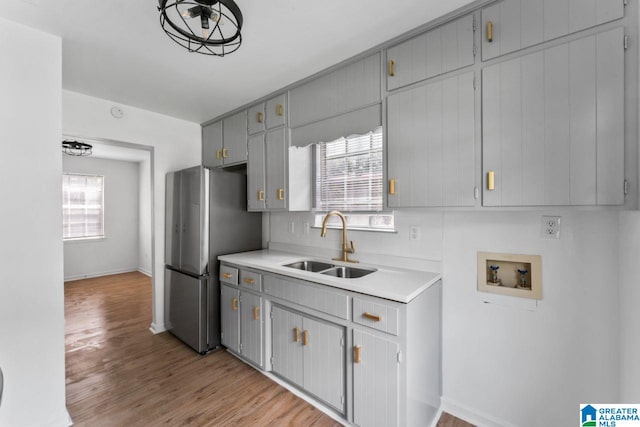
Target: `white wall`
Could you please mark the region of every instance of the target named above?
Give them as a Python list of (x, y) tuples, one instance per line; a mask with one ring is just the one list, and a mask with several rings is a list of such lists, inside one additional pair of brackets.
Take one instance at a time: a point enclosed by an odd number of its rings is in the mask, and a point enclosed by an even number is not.
[(165, 176), (167, 172), (201, 164), (201, 132), (200, 125), (129, 106), (122, 106), (125, 116), (120, 119), (113, 118), (109, 112), (114, 102), (69, 91), (63, 91), (62, 97), (63, 115), (62, 127), (65, 134), (84, 136), (90, 138), (100, 138), (150, 146), (154, 147), (153, 158), (153, 206), (152, 213), (154, 220), (153, 232), (155, 257), (153, 261), (154, 288), (153, 315), (152, 329), (157, 332), (164, 331), (164, 230)]
[(152, 189), (151, 184), (151, 163), (149, 159), (138, 163), (138, 168), (139, 175), (138, 179), (139, 185), (139, 227), (138, 231), (139, 235), (138, 240), (138, 270), (148, 275), (152, 275), (152, 230), (151, 193)]
[[(615, 402), (619, 400), (618, 377), (619, 340), (618, 329), (618, 212), (541, 211), (537, 212), (446, 212), (412, 210), (396, 212), (398, 234), (349, 231), (349, 235), (356, 247), (355, 259), (375, 261), (380, 254), (413, 258), (413, 265), (429, 265), (431, 261), (441, 261), (443, 278), (443, 404), (449, 411), (483, 425), (509, 425), (526, 426), (571, 425), (575, 422), (580, 402)], [(506, 252), (542, 255), (542, 299), (538, 304), (511, 297), (496, 298), (476, 291), (476, 251)], [(273, 213), (270, 219), (270, 245), (304, 245), (324, 254), (328, 248), (339, 252), (340, 232), (332, 230), (325, 239), (320, 238), (318, 229), (312, 229), (309, 235), (304, 234), (302, 223), (312, 218), (309, 214)], [(544, 214), (562, 214), (562, 238), (557, 240), (540, 239), (540, 216)], [(409, 225), (421, 226), (421, 241), (409, 241)], [(288, 231), (290, 221), (294, 221), (294, 234)]]
[(104, 225), (105, 239), (97, 239), (69, 241), (64, 242), (64, 275), (65, 281), (138, 270), (139, 241), (139, 163), (89, 157), (63, 156), (63, 172), (104, 176)]
[(0, 160), (0, 194), (2, 199), (0, 213), (0, 269), (2, 276), (0, 283), (0, 366), (4, 372), (4, 392), (0, 409), (0, 426), (67, 426), (69, 419), (65, 407), (64, 323), (63, 306), (63, 255), (60, 200), (62, 165), (60, 145), (61, 101), (61, 39), (5, 20), (0, 18), (0, 104), (0, 140), (4, 148)]

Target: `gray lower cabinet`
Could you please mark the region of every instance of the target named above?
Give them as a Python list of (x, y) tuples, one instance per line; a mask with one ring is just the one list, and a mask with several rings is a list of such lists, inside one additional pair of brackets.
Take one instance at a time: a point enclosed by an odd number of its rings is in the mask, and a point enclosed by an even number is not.
[(387, 99), (387, 175), (389, 179), (387, 201), (388, 207), (412, 207), (475, 206), (474, 192), (476, 184), (475, 161), (476, 146), (475, 139), (475, 106), (474, 73), (470, 72), (389, 95)]
[(471, 14), (445, 24), (392, 47), (387, 50), (387, 90), (391, 91), (404, 86), (461, 68), (472, 65), (474, 61), (474, 27), (473, 16)]
[(494, 4), (482, 10), (482, 57), (483, 61), (563, 36), (624, 17), (625, 0), (505, 0)]
[(262, 298), (258, 295), (240, 290), (222, 283), (221, 288), (221, 342), (226, 348), (243, 357), (257, 366), (263, 367), (263, 331)]
[(624, 28), (615, 28), (558, 45), (484, 68), (482, 76), (482, 117), (484, 181), (483, 206), (619, 205), (624, 204)]
[(239, 290), (221, 283), (221, 297), (220, 301), (221, 307), (221, 343), (228, 349), (236, 353), (240, 353), (240, 323), (239, 300)]
[(271, 312), (272, 322), (272, 371), (301, 387), (306, 391), (325, 402), (341, 413), (345, 413), (345, 328), (341, 326), (303, 316), (274, 305)]
[(371, 334), (360, 330), (353, 330), (353, 345), (354, 349), (353, 360), (353, 400), (354, 410), (353, 421), (355, 425), (362, 426), (387, 427), (397, 426), (399, 422), (399, 369), (398, 356), (400, 348), (398, 343)]

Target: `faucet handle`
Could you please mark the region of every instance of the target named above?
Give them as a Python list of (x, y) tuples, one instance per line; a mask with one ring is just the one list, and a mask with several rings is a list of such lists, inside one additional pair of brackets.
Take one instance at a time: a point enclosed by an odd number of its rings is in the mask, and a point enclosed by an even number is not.
[(354, 245), (353, 241), (350, 241), (350, 248), (347, 249), (347, 252), (350, 253), (354, 253), (355, 251)]

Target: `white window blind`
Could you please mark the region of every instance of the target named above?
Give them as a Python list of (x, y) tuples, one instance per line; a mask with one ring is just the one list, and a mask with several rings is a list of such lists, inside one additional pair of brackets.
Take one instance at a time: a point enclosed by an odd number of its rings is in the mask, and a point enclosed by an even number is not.
[(70, 239), (92, 238), (104, 236), (104, 177), (100, 176), (73, 174), (63, 174), (63, 239)]
[(383, 207), (383, 139), (382, 126), (367, 134), (351, 136), (330, 142), (322, 142), (316, 145), (316, 200), (315, 209), (323, 211), (337, 210), (346, 211), (380, 211)]

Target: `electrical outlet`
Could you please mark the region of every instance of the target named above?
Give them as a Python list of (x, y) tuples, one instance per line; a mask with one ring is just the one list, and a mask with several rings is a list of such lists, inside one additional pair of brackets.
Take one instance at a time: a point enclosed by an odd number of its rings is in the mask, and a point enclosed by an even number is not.
[(561, 216), (541, 216), (541, 237), (549, 239), (560, 239), (561, 225)]
[(420, 240), (420, 238), (421, 230), (419, 226), (410, 226), (409, 236), (409, 240)]

